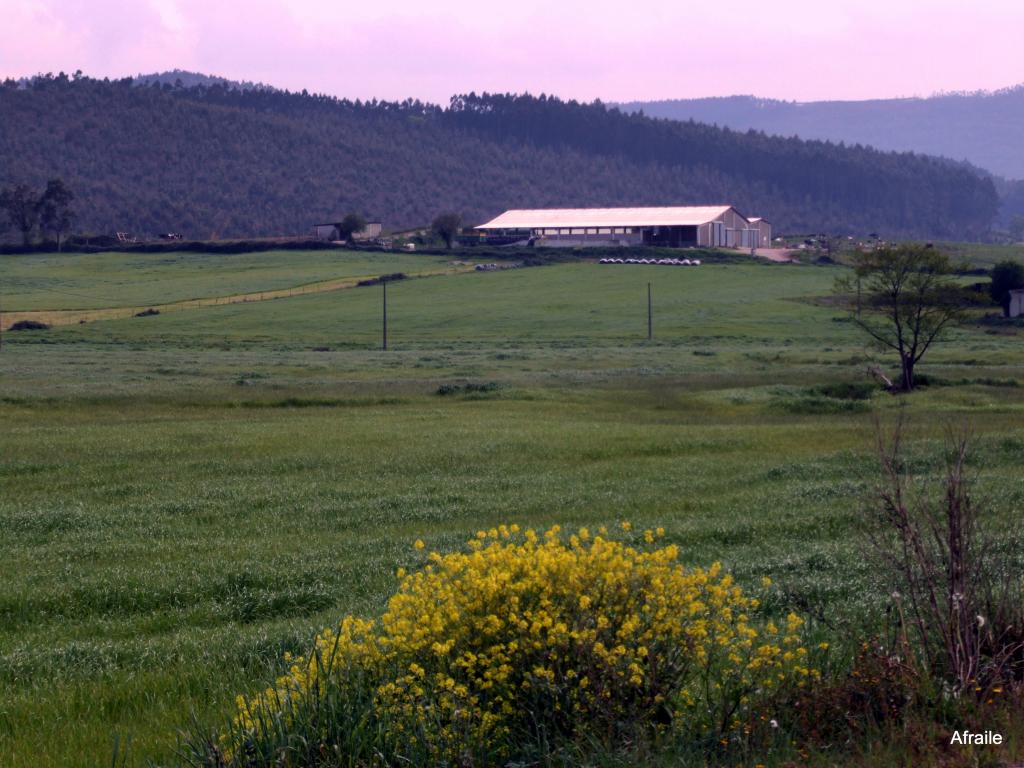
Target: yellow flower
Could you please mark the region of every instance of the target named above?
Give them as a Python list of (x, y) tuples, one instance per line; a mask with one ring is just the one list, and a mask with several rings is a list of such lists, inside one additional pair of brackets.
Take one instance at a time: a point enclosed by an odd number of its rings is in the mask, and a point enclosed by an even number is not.
[(414, 544), (415, 549), (418, 550), (423, 550), (425, 546), (424, 542), (422, 540), (418, 539), (417, 539)]
[[(677, 546), (638, 548), (582, 528), (573, 536), (552, 525), (543, 535), (511, 525), (483, 531), (461, 551), (431, 554), (427, 563), (411, 573), (396, 569), (401, 583), (377, 622), (349, 616), (316, 636), (309, 654), (286, 659), (287, 670), (269, 690), (238, 699), (235, 725), (254, 742), (272, 722), (289, 728), (293, 717), (331, 685), (343, 696), (352, 692), (344, 686), (366, 684), (374, 714), (388, 721), (393, 734), (435, 763), (457, 764), (484, 750), (488, 758), (513, 759), (509, 735), (522, 728), (524, 712), (551, 711), (583, 728), (602, 728), (636, 715), (625, 702), (641, 700), (646, 712), (670, 705), (675, 723), (705, 723), (730, 690), (747, 691), (734, 718), (734, 729), (755, 717), (763, 697), (783, 686), (817, 679), (817, 671), (807, 667), (807, 649), (802, 645), (803, 620), (793, 613), (786, 617), (785, 631), (760, 621), (758, 606), (717, 562), (707, 569), (682, 567)], [(649, 544), (664, 531), (643, 531)], [(223, 746), (227, 753), (245, 746), (241, 741)]]

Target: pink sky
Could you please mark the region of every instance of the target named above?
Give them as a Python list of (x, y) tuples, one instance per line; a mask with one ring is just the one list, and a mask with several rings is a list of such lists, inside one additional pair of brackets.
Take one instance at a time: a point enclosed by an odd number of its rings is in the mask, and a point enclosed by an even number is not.
[(350, 97), (396, 99), (412, 96), (444, 103), (454, 92), (483, 91), (543, 92), (580, 99), (624, 100), (747, 94), (799, 100), (927, 95), (938, 91), (994, 89), (1024, 82), (1024, 3), (1019, 0), (732, 0), (715, 2), (683, 0), (515, 0), (498, 3), (466, 0), (305, 0), (0, 0), (0, 77), (81, 69), (88, 75), (115, 77), (177, 68)]

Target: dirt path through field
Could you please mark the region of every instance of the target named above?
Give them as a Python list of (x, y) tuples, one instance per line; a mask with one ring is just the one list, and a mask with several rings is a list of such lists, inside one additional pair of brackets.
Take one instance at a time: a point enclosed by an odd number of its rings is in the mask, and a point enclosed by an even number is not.
[[(222, 296), (178, 301), (161, 304), (153, 304), (125, 307), (73, 310), (33, 310), (6, 312), (0, 313), (0, 329), (7, 331), (14, 323), (24, 320), (31, 320), (45, 323), (51, 326), (70, 325), (94, 321), (129, 318), (148, 309), (158, 310), (162, 314), (168, 312), (214, 306), (262, 301), (354, 288), (360, 281), (376, 277), (364, 275), (316, 282), (288, 288)], [(474, 265), (455, 265), (446, 268), (408, 274), (408, 278), (421, 278), (470, 272), (474, 270)]]
[(755, 256), (775, 262), (782, 263), (797, 262), (798, 251), (780, 248), (758, 248), (755, 252)]

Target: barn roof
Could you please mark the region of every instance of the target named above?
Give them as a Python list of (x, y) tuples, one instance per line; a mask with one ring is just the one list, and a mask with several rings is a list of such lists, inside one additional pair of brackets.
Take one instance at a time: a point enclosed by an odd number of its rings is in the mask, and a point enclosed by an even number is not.
[(552, 227), (629, 227), (652, 226), (695, 226), (719, 219), (732, 206), (721, 205), (715, 206), (616, 208), (545, 209), (509, 210), (475, 229), (526, 229)]

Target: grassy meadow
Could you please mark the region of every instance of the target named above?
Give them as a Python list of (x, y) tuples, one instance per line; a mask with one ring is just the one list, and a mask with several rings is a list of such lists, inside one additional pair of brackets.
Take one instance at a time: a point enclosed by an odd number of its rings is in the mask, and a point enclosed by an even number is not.
[(3, 293), (3, 311), (91, 309), (152, 304), (283, 289), (337, 278), (360, 277), (404, 271), (425, 271), (444, 263), (444, 259), (418, 255), (390, 254), (360, 255), (332, 250), (295, 251), (283, 250), (236, 254), (214, 254), (191, 252), (146, 253), (108, 252), (90, 254), (56, 253), (0, 258), (0, 289)]
[[(688, 268), (575, 264), (415, 279), (388, 286), (390, 351), (380, 351), (381, 289), (372, 287), (7, 334), (0, 355), (0, 697), (0, 766), (109, 765), (116, 740), (132, 765), (173, 762), (178, 735), (193, 719), (214, 725), (231, 712), (235, 694), (260, 688), (286, 651), (303, 652), (315, 632), (345, 614), (376, 615), (395, 586), (394, 570), (424, 561), (411, 544), (420, 537), (431, 549), (454, 550), (478, 529), (501, 523), (662, 526), (689, 564), (723, 563), (745, 585), (769, 575), (778, 586), (769, 608), (781, 615), (797, 609), (832, 639), (875, 619), (886, 591), (864, 554), (856, 511), (872, 480), (872, 416), (909, 412), (921, 470), (934, 471), (945, 427), (969, 420), (980, 439), (976, 470), (1016, 552), (1024, 497), (1024, 357), (1020, 328), (969, 326), (957, 330), (923, 362), (921, 371), (942, 382), (906, 398), (850, 399), (836, 384), (865, 381), (869, 362), (892, 363), (869, 347), (827, 298), (842, 267), (731, 263)], [(284, 287), (338, 276), (422, 271), (445, 263), (442, 257), (288, 254), (203, 255), (31, 256), (0, 259), (4, 309), (83, 307), (70, 295), (56, 300), (48, 287), (131, 303)], [(654, 286), (654, 340), (646, 340), (647, 282)]]

